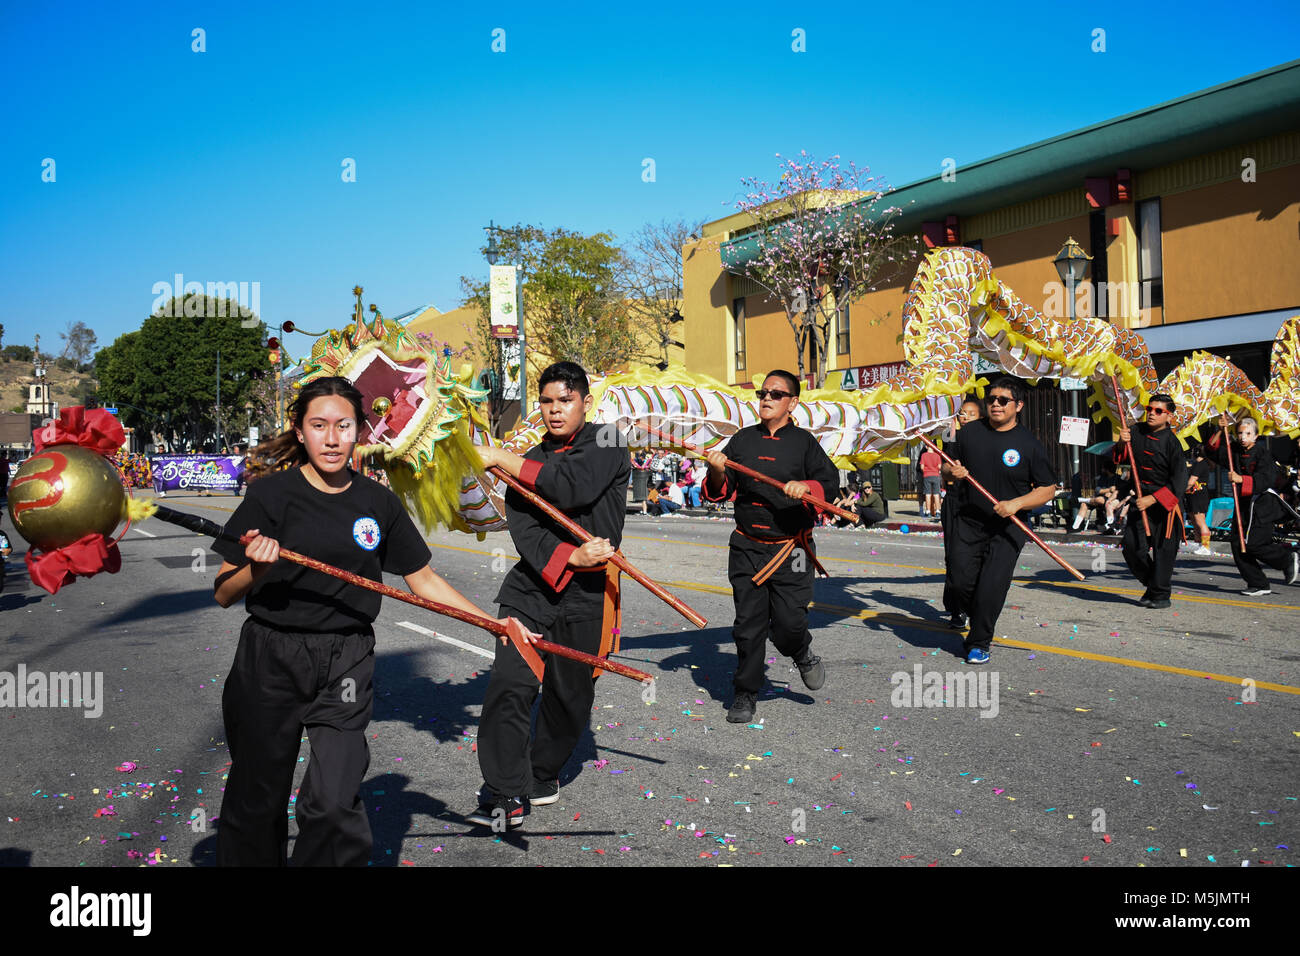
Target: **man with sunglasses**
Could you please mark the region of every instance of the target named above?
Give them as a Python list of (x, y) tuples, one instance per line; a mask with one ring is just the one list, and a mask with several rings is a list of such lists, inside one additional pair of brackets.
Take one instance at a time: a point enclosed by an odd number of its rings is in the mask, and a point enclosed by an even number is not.
[[(758, 695), (763, 685), (765, 652), (768, 636), (781, 653), (793, 659), (808, 690), (818, 690), (825, 683), (825, 667), (812, 651), (806, 613), (813, 596), (814, 567), (826, 573), (816, 561), (811, 534), (814, 523), (813, 509), (801, 501), (809, 496), (825, 501), (839, 486), (839, 473), (814, 436), (791, 423), (791, 414), (798, 402), (800, 380), (790, 372), (774, 369), (756, 392), (759, 402), (759, 423), (736, 431), (727, 444), (725, 453), (716, 450), (708, 455), (709, 470), (703, 495), (710, 501), (725, 501), (734, 488), (736, 528), (730, 539), (728, 576), (732, 585), (736, 614), (733, 632), (738, 658), (734, 681), (734, 699), (726, 720), (733, 723), (752, 723)], [(729, 459), (786, 483), (782, 491), (724, 468)]]
[(969, 475), (997, 499), (996, 505), (974, 491), (964, 495), (950, 524), (952, 541), (948, 547), (947, 566), (957, 607), (968, 611), (970, 624), (963, 648), (967, 664), (987, 664), (994, 629), (1007, 596), (1018, 557), (1028, 537), (1009, 518), (1017, 514), (1027, 525), (1030, 511), (1052, 500), (1056, 493), (1056, 476), (1042, 444), (1017, 420), (1026, 398), (1025, 386), (1018, 378), (1003, 376), (990, 387), (987, 400), (987, 419), (970, 422), (959, 430), (949, 452), (956, 465), (943, 464), (944, 478), (963, 480)]
[(1150, 398), (1143, 421), (1136, 424), (1136, 430), (1122, 429), (1114, 453), (1117, 460), (1127, 456), (1130, 443), (1136, 468), (1134, 475), (1135, 487), (1142, 489), (1129, 512), (1123, 538), (1122, 552), (1129, 569), (1147, 590), (1137, 604), (1150, 609), (1170, 608), (1171, 576), (1177, 553), (1181, 522), (1178, 504), (1187, 483), (1187, 466), (1181, 445), (1169, 424), (1176, 406), (1171, 396), (1159, 392)]

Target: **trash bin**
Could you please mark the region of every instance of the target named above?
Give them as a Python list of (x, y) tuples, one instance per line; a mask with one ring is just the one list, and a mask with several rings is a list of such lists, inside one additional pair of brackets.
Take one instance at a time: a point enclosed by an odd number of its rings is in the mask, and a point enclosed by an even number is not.
[(632, 469), (632, 486), (633, 500), (638, 502), (646, 500), (648, 492), (649, 471), (646, 469)]

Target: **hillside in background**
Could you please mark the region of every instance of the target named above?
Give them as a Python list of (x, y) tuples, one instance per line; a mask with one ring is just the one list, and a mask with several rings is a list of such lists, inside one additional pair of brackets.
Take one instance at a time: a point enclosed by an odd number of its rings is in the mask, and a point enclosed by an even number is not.
[[(28, 394), (28, 387), (34, 382), (33, 365), (30, 361), (17, 361), (0, 357), (0, 411), (10, 412), (19, 404), (25, 405)], [(93, 391), (97, 391), (98, 383), (93, 374), (61, 369), (51, 362), (47, 367), (47, 378), (51, 385), (51, 397), (61, 408), (81, 403), (88, 387)]]

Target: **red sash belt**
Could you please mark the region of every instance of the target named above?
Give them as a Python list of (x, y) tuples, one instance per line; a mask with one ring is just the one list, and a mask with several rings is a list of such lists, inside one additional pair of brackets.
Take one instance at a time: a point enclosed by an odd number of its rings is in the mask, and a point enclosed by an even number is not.
[[(602, 623), (602, 635), (598, 656), (607, 657), (612, 653), (618, 653), (621, 648), (621, 606), (620, 569), (612, 563), (607, 562), (588, 568), (574, 568), (575, 573), (603, 572), (606, 577), (603, 606)], [(603, 669), (594, 666), (593, 677), (598, 677)]]

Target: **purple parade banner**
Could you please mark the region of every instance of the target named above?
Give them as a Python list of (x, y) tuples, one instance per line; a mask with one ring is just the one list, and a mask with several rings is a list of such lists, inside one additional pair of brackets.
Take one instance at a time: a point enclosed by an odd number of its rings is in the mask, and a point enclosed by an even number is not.
[(181, 456), (155, 456), (152, 460), (153, 484), (155, 492), (181, 490), (234, 491), (244, 484), (245, 456), (219, 456), (185, 455)]

